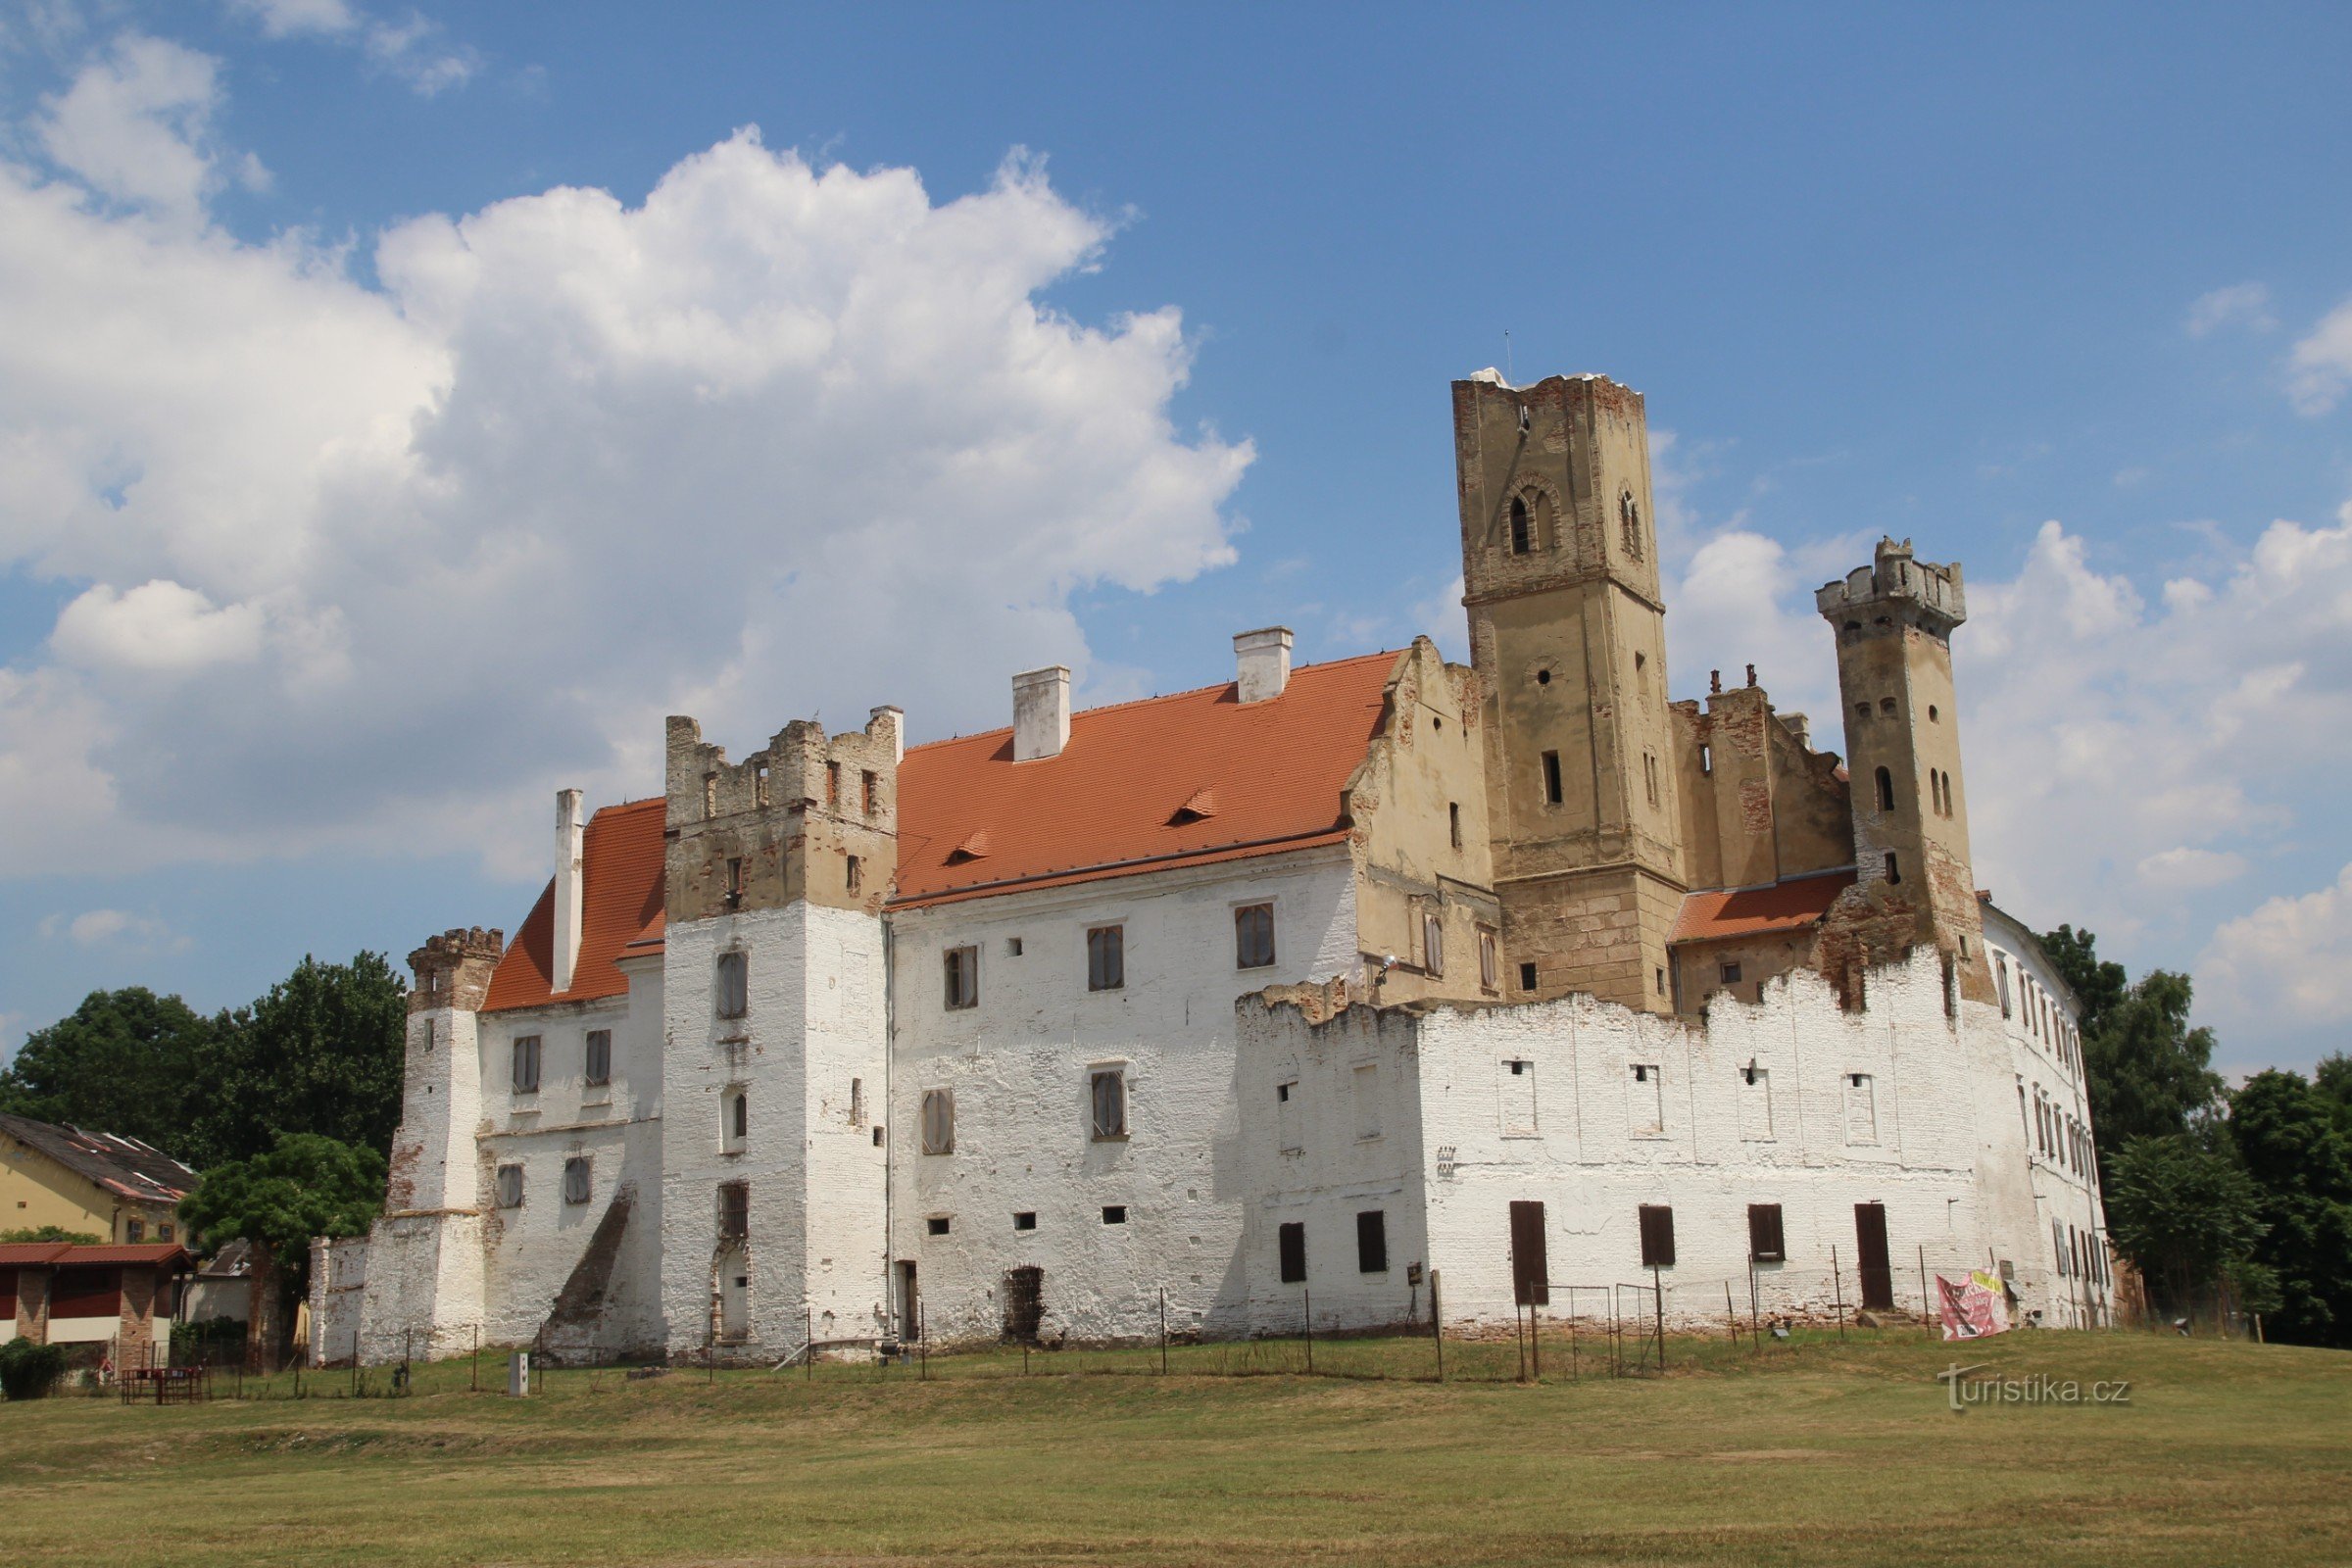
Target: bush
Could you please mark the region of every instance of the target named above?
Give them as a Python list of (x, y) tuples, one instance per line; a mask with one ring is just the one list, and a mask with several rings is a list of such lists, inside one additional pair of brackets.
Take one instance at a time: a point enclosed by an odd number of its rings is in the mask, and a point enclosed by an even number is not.
[(43, 1397), (66, 1370), (67, 1358), (62, 1348), (17, 1339), (0, 1346), (0, 1391), (10, 1401)]
[(182, 1365), (234, 1361), (242, 1355), (247, 1339), (247, 1322), (243, 1319), (222, 1317), (188, 1323), (173, 1322), (171, 1333), (171, 1348), (172, 1363)]

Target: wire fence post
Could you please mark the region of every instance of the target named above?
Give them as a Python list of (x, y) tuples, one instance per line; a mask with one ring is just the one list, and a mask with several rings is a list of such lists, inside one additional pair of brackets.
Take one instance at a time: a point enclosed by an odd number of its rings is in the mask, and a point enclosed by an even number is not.
[(1429, 1275), (1430, 1292), (1432, 1306), (1432, 1328), (1436, 1358), (1437, 1379), (1441, 1385), (1445, 1382), (1444, 1354), (1440, 1299), (1439, 1270), (1432, 1268)]
[(1158, 1292), (1159, 1323), (1159, 1346), (1160, 1372), (1163, 1377), (1168, 1374), (1167, 1315), (1166, 1310), (1165, 1290), (1163, 1285)]
[(1313, 1349), (1311, 1304), (1311, 1291), (1302, 1285), (1302, 1316), (1303, 1320), (1306, 1371), (1310, 1376), (1313, 1372)]
[(1580, 1379), (1578, 1364), (1578, 1313), (1576, 1299), (1576, 1287), (1569, 1286), (1570, 1315), (1568, 1320), (1571, 1374), (1572, 1383)]
[(805, 1384), (812, 1381), (813, 1367), (812, 1308), (805, 1301), (804, 1312), (804, 1348)]
[(1547, 1281), (1531, 1285), (1529, 1316), (1530, 1320), (1530, 1332), (1529, 1336), (1531, 1366), (1534, 1380), (1540, 1383), (1542, 1378), (1540, 1339), (1540, 1306), (1543, 1298), (1548, 1295)]
[(480, 1344), (480, 1329), (478, 1321), (472, 1327), (472, 1336), (470, 1392), (478, 1394), (479, 1390), (478, 1371), (478, 1359)]
[(1666, 1366), (1666, 1345), (1663, 1325), (1662, 1297), (1662, 1285), (1659, 1267), (1653, 1264), (1653, 1305), (1655, 1316), (1658, 1368), (1662, 1374)]
[(1837, 1321), (1839, 1339), (1842, 1344), (1846, 1339), (1843, 1312), (1841, 1276), (1837, 1250), (1834, 1245), (1832, 1249), (1833, 1262), (1834, 1288), (1836, 1295)]
[(1736, 1350), (1739, 1341), (1736, 1310), (1732, 1294), (1731, 1283), (1727, 1278), (1724, 1283), (1727, 1307), (1727, 1320), (1732, 1348)]
[(927, 1381), (927, 1301), (918, 1299), (917, 1312), (918, 1370), (918, 1381)]
[(1762, 1349), (1762, 1339), (1760, 1315), (1760, 1294), (1756, 1269), (1751, 1257), (1748, 1269), (1748, 1281), (1750, 1289), (1751, 1312), (1750, 1316), (1752, 1348), (1760, 1353)]
[(1930, 1339), (1936, 1339), (1936, 1317), (1934, 1300), (1929, 1289), (1928, 1280), (1924, 1257), (1924, 1243), (1918, 1247), (1919, 1268), (1923, 1301), (1923, 1324)]

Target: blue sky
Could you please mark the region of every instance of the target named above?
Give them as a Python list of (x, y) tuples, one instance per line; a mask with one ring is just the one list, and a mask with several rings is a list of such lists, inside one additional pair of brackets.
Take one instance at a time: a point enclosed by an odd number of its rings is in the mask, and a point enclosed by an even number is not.
[(1660, 481), (1676, 693), (1752, 661), (1783, 707), (1836, 712), (1809, 593), (1888, 531), (1968, 568), (1973, 616), (1955, 640), (1979, 879), (2029, 922), (2089, 924), (2130, 964), (2189, 966), (2233, 1069), (2341, 1050), (2352, 1000), (2352, 835), (2338, 805), (2352, 747), (2352, 20), (2338, 8), (1352, 8), (369, 6), (355, 0), (32, 6), (0, 26), (0, 1051), (98, 987), (146, 982), (208, 1007), (248, 999), (306, 952), (405, 951), (446, 924), (516, 924), (544, 874), (552, 790), (578, 783), (602, 804), (657, 789), (660, 714), (692, 710), (740, 751), (802, 713), (902, 704), (918, 738), (1003, 722), (1010, 671), (1060, 659), (1097, 702), (1220, 679), (1233, 631), (1282, 620), (1315, 660), (1434, 635), (1460, 652), (1446, 382), (1480, 368), (1610, 373), (1647, 394)]

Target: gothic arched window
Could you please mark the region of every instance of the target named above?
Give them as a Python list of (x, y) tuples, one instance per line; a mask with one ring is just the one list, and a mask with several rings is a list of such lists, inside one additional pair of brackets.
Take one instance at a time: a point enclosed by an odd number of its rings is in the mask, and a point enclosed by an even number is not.
[(1533, 550), (1533, 529), (1530, 511), (1524, 497), (1516, 496), (1511, 499), (1509, 510), (1510, 550), (1513, 555), (1527, 555)]

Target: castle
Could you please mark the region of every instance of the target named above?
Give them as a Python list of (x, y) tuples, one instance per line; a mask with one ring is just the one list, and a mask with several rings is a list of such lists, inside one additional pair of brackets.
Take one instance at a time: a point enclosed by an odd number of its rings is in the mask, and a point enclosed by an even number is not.
[(768, 1358), (911, 1338), (1113, 1340), (1156, 1331), (1245, 1335), (1317, 1328), (1428, 1321), (1427, 1272), (1442, 1270), (1446, 1320), (1498, 1321), (1567, 1285), (1657, 1280), (1669, 1314), (1721, 1320), (1725, 1281), (1768, 1309), (1919, 1306), (1927, 1273), (1997, 1268), (2044, 1322), (2094, 1319), (2112, 1295), (2072, 997), (2029, 933), (1974, 886), (1950, 640), (1966, 613), (1961, 572), (1892, 542), (1816, 600), (1837, 648), (1844, 760), (1754, 681), (1670, 699), (1643, 399), (1599, 375), (1512, 386), (1489, 369), (1451, 388), (1471, 664), (1449, 664), (1433, 644), (1294, 668), (1288, 629), (1242, 633), (1230, 683), (1073, 714), (1064, 667), (1015, 675), (1009, 727), (909, 748), (897, 707), (846, 734), (796, 721), (741, 761), (670, 718), (663, 794), (585, 814), (578, 791), (559, 796), (554, 877), (516, 934), (455, 929), (415, 952), (404, 1104), (384, 1214), (368, 1238), (319, 1246), (315, 1353), (373, 1361), (506, 1343), (555, 1353)]

